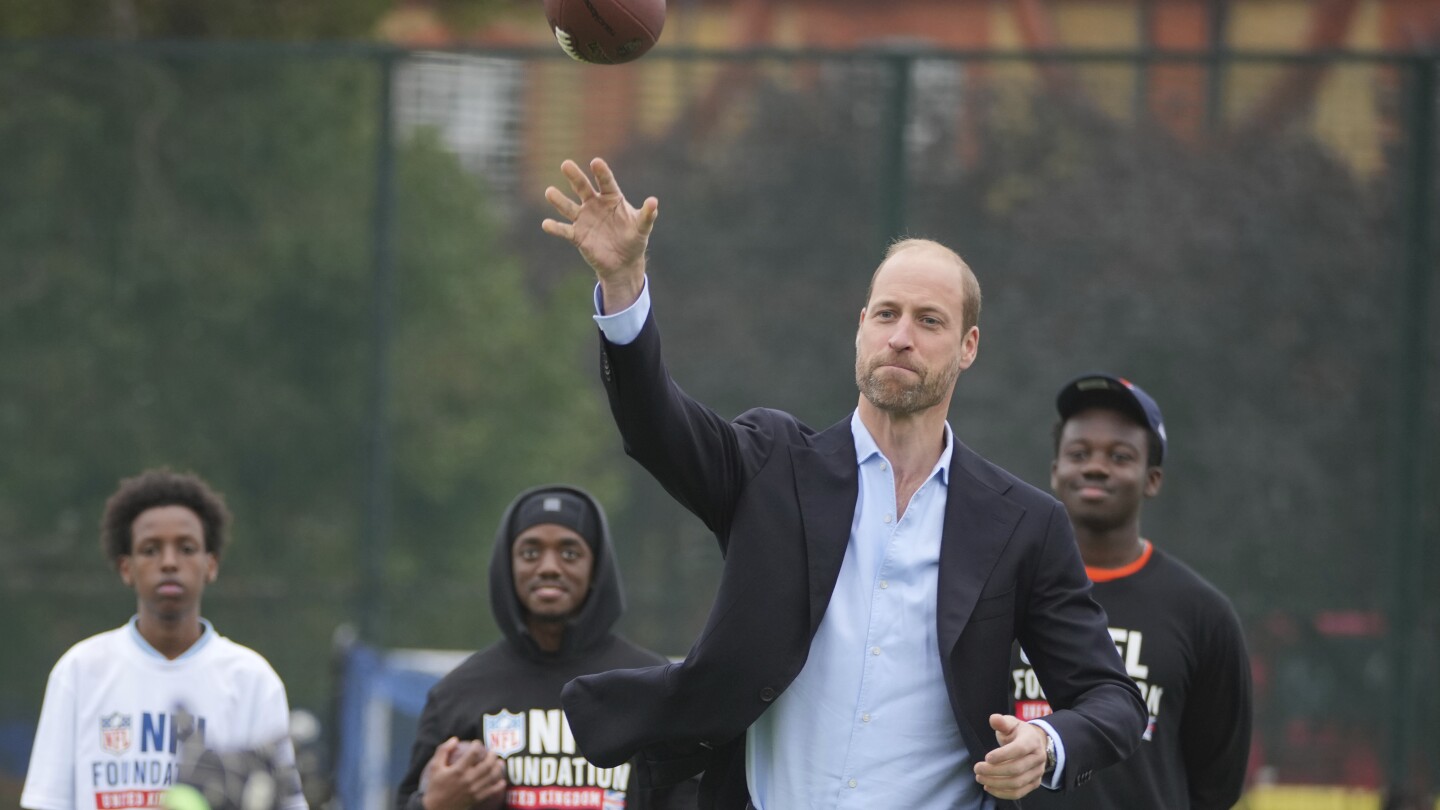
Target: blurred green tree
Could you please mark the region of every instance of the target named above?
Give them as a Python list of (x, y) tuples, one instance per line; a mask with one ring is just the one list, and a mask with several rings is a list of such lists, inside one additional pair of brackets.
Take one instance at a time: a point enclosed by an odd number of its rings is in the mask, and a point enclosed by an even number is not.
[(69, 643), (123, 621), (134, 603), (99, 556), (95, 529), (103, 500), (119, 478), (158, 464), (199, 472), (227, 494), (237, 518), (236, 541), (205, 604), (221, 631), (269, 656), (300, 705), (325, 705), (330, 634), (352, 615), (357, 598), (383, 598), (391, 610), (386, 644), (472, 648), (495, 634), (484, 595), (490, 540), (501, 508), (521, 487), (559, 479), (591, 487), (604, 499), (621, 493), (602, 393), (591, 372), (584, 279), (539, 290), (503, 245), (486, 186), (423, 130), (403, 140), (397, 154), (394, 323), (389, 352), (393, 505), (384, 594), (358, 594), (358, 546), (363, 529), (374, 307), (372, 237), (381, 72), (368, 58), (279, 56), (217, 61), (200, 56), (146, 58), (133, 51), (64, 56), (22, 49), (0, 53), (0, 82), (9, 100), (0, 113), (0, 303), (0, 606), (14, 628), (0, 681), (0, 715), (34, 715), (48, 668)]
[(172, 39), (272, 39), (293, 40), (350, 38), (367, 36), (378, 19), (395, 4), (390, 0), (241, 0), (219, 3), (198, 3), (185, 0), (50, 0), (38, 3), (25, 0), (0, 0), (0, 36), (17, 38)]
[[(0, 38), (70, 38), (136, 40), (174, 39), (191, 40), (251, 40), (288, 41), (369, 39), (374, 35), (377, 23), (400, 4), (393, 0), (233, 0), (211, 3), (177, 0), (0, 0)], [(444, 23), (456, 30), (472, 30), (487, 21), (498, 11), (520, 7), (522, 0), (431, 0), (430, 6)]]

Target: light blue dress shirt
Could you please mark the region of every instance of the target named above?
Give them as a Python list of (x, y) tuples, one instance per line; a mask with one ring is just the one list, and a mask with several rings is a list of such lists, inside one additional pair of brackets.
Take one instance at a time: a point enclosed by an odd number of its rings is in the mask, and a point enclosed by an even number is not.
[[(916, 810), (980, 810), (994, 805), (975, 780), (972, 764), (952, 711), (939, 659), (936, 616), (939, 558), (953, 444), (951, 427), (945, 424), (945, 450), (903, 511), (896, 511), (894, 471), (856, 412), (851, 421), (859, 472), (859, 494), (839, 578), (801, 673), (746, 732), (746, 773), (752, 802), (758, 809), (901, 807)], [(620, 313), (603, 314), (600, 290), (595, 291), (596, 321), (609, 342), (624, 346), (637, 337), (651, 308), (647, 282), (635, 304)], [(1035, 720), (1056, 742), (1058, 765), (1048, 787), (1054, 787), (1063, 773), (1063, 748), (1052, 726)]]
[(856, 412), (851, 421), (859, 468), (859, 496), (838, 581), (801, 673), (750, 728), (747, 738), (747, 777), (754, 802), (758, 808), (904, 808), (944, 810), (981, 807), (984, 796), (971, 771), (969, 756), (950, 706), (938, 652), (936, 613), (939, 557), (951, 455), (950, 428), (946, 426), (944, 452), (902, 512), (897, 510), (895, 474)]

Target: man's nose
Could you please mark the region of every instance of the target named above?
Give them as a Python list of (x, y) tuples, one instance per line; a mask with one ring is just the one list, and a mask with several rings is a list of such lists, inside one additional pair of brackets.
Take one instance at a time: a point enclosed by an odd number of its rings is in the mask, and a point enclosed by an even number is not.
[(896, 323), (895, 327), (889, 335), (888, 344), (891, 348), (898, 351), (909, 348), (912, 344), (912, 334), (913, 326), (908, 318), (902, 318)]
[(541, 575), (551, 574), (556, 575), (560, 572), (559, 555), (557, 552), (542, 552), (537, 563), (537, 573)]
[(166, 545), (161, 549), (161, 561), (162, 567), (168, 570), (172, 570), (178, 567), (179, 553), (177, 549), (172, 546)]

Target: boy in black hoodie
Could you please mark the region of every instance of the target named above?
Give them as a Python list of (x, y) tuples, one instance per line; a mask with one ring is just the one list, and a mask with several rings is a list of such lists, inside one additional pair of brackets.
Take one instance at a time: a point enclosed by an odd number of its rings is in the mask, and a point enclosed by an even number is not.
[(664, 664), (665, 658), (638, 647), (611, 631), (624, 609), (623, 591), (603, 509), (590, 494), (573, 486), (549, 485), (522, 492), (508, 507), (498, 527), (490, 571), (490, 597), (493, 613), (505, 638), (468, 658), (430, 690), (420, 721), (408, 771), (399, 786), (396, 806), (401, 810), (495, 810), (502, 808), (573, 808), (604, 810), (695, 807), (694, 783), (654, 792), (636, 790), (629, 763), (611, 769), (592, 766), (577, 750), (559, 700), (562, 686), (576, 676), (618, 669)]

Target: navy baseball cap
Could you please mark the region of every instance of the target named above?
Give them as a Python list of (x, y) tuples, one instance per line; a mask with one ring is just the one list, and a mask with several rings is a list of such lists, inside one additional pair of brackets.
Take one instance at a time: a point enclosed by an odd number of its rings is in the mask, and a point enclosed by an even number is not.
[(1141, 424), (1146, 425), (1160, 438), (1160, 458), (1162, 462), (1167, 448), (1167, 436), (1160, 408), (1153, 398), (1138, 386), (1123, 378), (1105, 374), (1095, 373), (1081, 376), (1066, 384), (1057, 395), (1057, 409), (1062, 420), (1066, 420), (1082, 410), (1093, 407), (1102, 407), (1116, 410), (1131, 416)]

